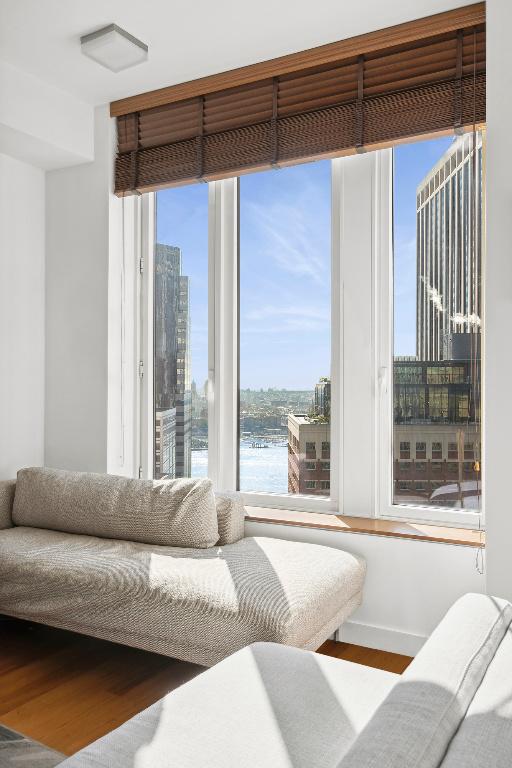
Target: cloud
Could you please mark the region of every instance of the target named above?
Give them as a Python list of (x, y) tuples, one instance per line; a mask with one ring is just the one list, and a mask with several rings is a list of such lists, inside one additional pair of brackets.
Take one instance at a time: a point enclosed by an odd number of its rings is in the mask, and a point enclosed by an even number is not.
[(294, 305), (286, 306), (275, 306), (267, 304), (245, 313), (242, 319), (241, 334), (285, 334), (289, 332), (295, 332), (328, 331), (330, 324), (330, 314), (329, 307), (322, 307)]
[(475, 313), (467, 315), (460, 313), (456, 313), (450, 317), (456, 327), (459, 326), (463, 327), (467, 324), (473, 328), (477, 328), (481, 326), (481, 318)]
[(306, 219), (307, 212), (301, 204), (294, 205), (278, 202), (263, 205), (256, 202), (247, 202), (245, 205), (264, 240), (264, 250), (277, 264), (282, 270), (296, 276), (304, 276), (319, 284), (325, 284), (330, 266), (330, 253), (327, 259), (320, 249), (321, 243), (326, 241), (318, 231), (318, 219), (314, 222)]
[(308, 318), (316, 320), (329, 320), (329, 312), (327, 308), (320, 307), (284, 306), (279, 306), (265, 305), (249, 312), (244, 316), (250, 320), (260, 320), (268, 318), (277, 317), (294, 318), (298, 317), (303, 318)]

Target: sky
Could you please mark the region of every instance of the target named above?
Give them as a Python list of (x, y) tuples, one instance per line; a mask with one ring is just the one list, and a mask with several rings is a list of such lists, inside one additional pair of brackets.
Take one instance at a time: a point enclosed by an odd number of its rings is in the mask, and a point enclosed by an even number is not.
[[(242, 389), (278, 388), (311, 390), (320, 377), (330, 375), (330, 211), (331, 201), (330, 162), (326, 160), (242, 176), (240, 180), (240, 385)], [(182, 248), (182, 273), (190, 277), (190, 301), (192, 377), (200, 388), (207, 378), (208, 206), (208, 189), (205, 183), (161, 191), (157, 195), (157, 241)], [(416, 187), (452, 142), (451, 137), (401, 145), (394, 150), (394, 195), (395, 355), (415, 355), (416, 293)]]

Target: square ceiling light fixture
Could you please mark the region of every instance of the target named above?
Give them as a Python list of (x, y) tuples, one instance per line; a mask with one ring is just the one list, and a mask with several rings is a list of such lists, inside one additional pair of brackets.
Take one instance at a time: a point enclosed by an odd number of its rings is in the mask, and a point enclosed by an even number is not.
[(84, 54), (113, 72), (118, 72), (146, 61), (148, 56), (148, 46), (115, 24), (111, 24), (96, 31), (81, 37), (81, 49)]

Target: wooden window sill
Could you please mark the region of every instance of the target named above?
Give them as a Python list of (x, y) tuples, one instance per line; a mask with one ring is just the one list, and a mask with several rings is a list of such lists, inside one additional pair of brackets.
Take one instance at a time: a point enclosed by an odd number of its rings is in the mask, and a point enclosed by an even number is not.
[(474, 547), (485, 546), (485, 532), (476, 530), (403, 521), (395, 521), (372, 518), (354, 517), (308, 512), (255, 507), (246, 507), (247, 512), (246, 519), (251, 522), (266, 523), (335, 531), (345, 533), (372, 535)]

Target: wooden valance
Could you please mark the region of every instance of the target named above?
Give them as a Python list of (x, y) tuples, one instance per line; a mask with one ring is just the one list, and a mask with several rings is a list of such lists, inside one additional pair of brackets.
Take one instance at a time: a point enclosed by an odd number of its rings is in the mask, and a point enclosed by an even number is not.
[(485, 3), (478, 4), (296, 54), (115, 102), (111, 106), (111, 114), (117, 117), (118, 147), (115, 174), (115, 194), (124, 195), (202, 180), (211, 180), (322, 157), (332, 157), (387, 145), (413, 137), (459, 130), (485, 122)]

